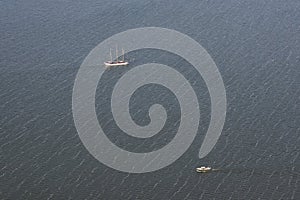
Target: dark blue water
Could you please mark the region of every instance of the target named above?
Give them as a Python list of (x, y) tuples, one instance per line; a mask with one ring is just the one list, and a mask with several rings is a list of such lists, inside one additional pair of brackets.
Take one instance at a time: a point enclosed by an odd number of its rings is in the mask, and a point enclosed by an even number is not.
[[(300, 41), (300, 2), (295, 0), (241, 1), (236, 0), (196, 1), (94, 1), (39, 1), (35, 0), (19, 1), (0, 1), (0, 145), (1, 149), (0, 166), (0, 199), (185, 199), (300, 199), (300, 193)], [(73, 86), (76, 74), (84, 58), (97, 44), (114, 34), (132, 28), (144, 27), (153, 26), (174, 29), (188, 35), (197, 41), (206, 49), (217, 64), (225, 84), (228, 104), (226, 121), (221, 137), (212, 152), (202, 160), (198, 159), (198, 154), (201, 143), (209, 122), (209, 95), (201, 77), (193, 77), (193, 69), (183, 60), (168, 54), (150, 50), (135, 52), (128, 56), (136, 60), (136, 65), (152, 61), (171, 65), (188, 77), (193, 86), (203, 92), (199, 94), (201, 114), (200, 126), (196, 139), (187, 152), (173, 164), (159, 171), (143, 174), (130, 174), (116, 171), (102, 164), (89, 154), (79, 139), (73, 120), (71, 107)], [(167, 131), (170, 135), (163, 140), (143, 142), (119, 138), (117, 129), (108, 137), (124, 149), (140, 151), (159, 148), (173, 137), (172, 127), (176, 129), (179, 114), (176, 102), (169, 91), (156, 86), (141, 88), (136, 94), (132, 104), (134, 118), (139, 124), (147, 123), (146, 110), (139, 115), (138, 110), (150, 104), (159, 102), (164, 105), (170, 114)], [(98, 85), (96, 106), (99, 122), (111, 121), (107, 113), (106, 100), (100, 94), (109, 93), (108, 89), (125, 70), (121, 69), (108, 71)], [(208, 174), (197, 174), (194, 168), (201, 165), (209, 165), (221, 170)], [(151, 94), (152, 90), (154, 97), (144, 97)], [(109, 87), (100, 87), (105, 84)]]

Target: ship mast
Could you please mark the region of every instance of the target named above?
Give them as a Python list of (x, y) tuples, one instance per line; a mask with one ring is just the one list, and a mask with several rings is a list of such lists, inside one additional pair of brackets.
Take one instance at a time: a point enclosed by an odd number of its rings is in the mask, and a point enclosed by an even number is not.
[(112, 56), (111, 47), (110, 50), (110, 61), (112, 64)]
[(116, 44), (116, 59), (118, 63), (118, 46)]
[(122, 47), (122, 61), (124, 62), (125, 61), (124, 56), (124, 49)]

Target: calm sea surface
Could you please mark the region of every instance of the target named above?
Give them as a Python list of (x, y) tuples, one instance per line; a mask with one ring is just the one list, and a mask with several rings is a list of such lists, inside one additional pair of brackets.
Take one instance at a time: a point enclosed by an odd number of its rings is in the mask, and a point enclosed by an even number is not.
[[(0, 5), (0, 194), (0, 199), (113, 199), (179, 199), (300, 199), (300, 19), (300, 1), (295, 0), (213, 1), (184, 1), (180, 0), (158, 1), (143, 1), (135, 0), (123, 1), (109, 0), (94, 1), (63, 0), (43, 1), (34, 0), (20, 1), (1, 0)], [(195, 90), (200, 91), (197, 95), (200, 103), (201, 118), (199, 130), (193, 143), (186, 153), (171, 165), (158, 171), (144, 174), (131, 174), (117, 171), (106, 166), (98, 161), (86, 150), (78, 136), (72, 116), (72, 90), (76, 74), (83, 60), (96, 45), (112, 35), (125, 30), (147, 26), (163, 27), (179, 31), (189, 36), (201, 44), (215, 61), (223, 78), (227, 96), (227, 113), (225, 125), (219, 141), (209, 155), (203, 159), (198, 159), (198, 153), (208, 126), (210, 117), (210, 101), (207, 89), (203, 80), (185, 60), (173, 54), (152, 49), (146, 49), (126, 54), (132, 63), (128, 68), (114, 69), (105, 72), (98, 85), (96, 103), (98, 119), (110, 140), (123, 149), (138, 152), (151, 151), (160, 148), (170, 142), (176, 133), (180, 116), (180, 108), (171, 91), (159, 85), (147, 85), (137, 90), (132, 99), (130, 106), (132, 117), (138, 125), (146, 125), (149, 121), (147, 108), (154, 103), (161, 103), (168, 111), (168, 119), (162, 132), (151, 140), (138, 140), (127, 136), (116, 126), (111, 114), (109, 96), (116, 81), (128, 70), (138, 65), (150, 62), (162, 63), (173, 67), (187, 78)], [(220, 170), (209, 174), (196, 174), (195, 168), (202, 165), (212, 166)]]

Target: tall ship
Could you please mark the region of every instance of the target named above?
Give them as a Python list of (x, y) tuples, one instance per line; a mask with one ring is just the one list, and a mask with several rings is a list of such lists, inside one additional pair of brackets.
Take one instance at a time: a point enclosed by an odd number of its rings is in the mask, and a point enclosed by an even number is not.
[(122, 49), (122, 58), (123, 59), (119, 60), (118, 52), (118, 48), (116, 46), (116, 58), (114, 61), (112, 58), (112, 52), (110, 48), (110, 60), (105, 62), (104, 63), (106, 67), (119, 66), (125, 66), (129, 64), (126, 60), (125, 62), (124, 51), (124, 49)]

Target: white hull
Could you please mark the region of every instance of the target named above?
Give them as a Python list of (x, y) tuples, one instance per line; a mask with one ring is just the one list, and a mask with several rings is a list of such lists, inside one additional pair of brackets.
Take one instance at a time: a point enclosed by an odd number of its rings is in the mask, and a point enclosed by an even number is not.
[(195, 169), (197, 170), (195, 171), (202, 173), (208, 172), (212, 171), (212, 168), (210, 167), (200, 167)]
[(115, 63), (105, 62), (104, 63), (106, 67), (117, 66), (125, 66), (129, 64), (128, 62), (119, 62)]

